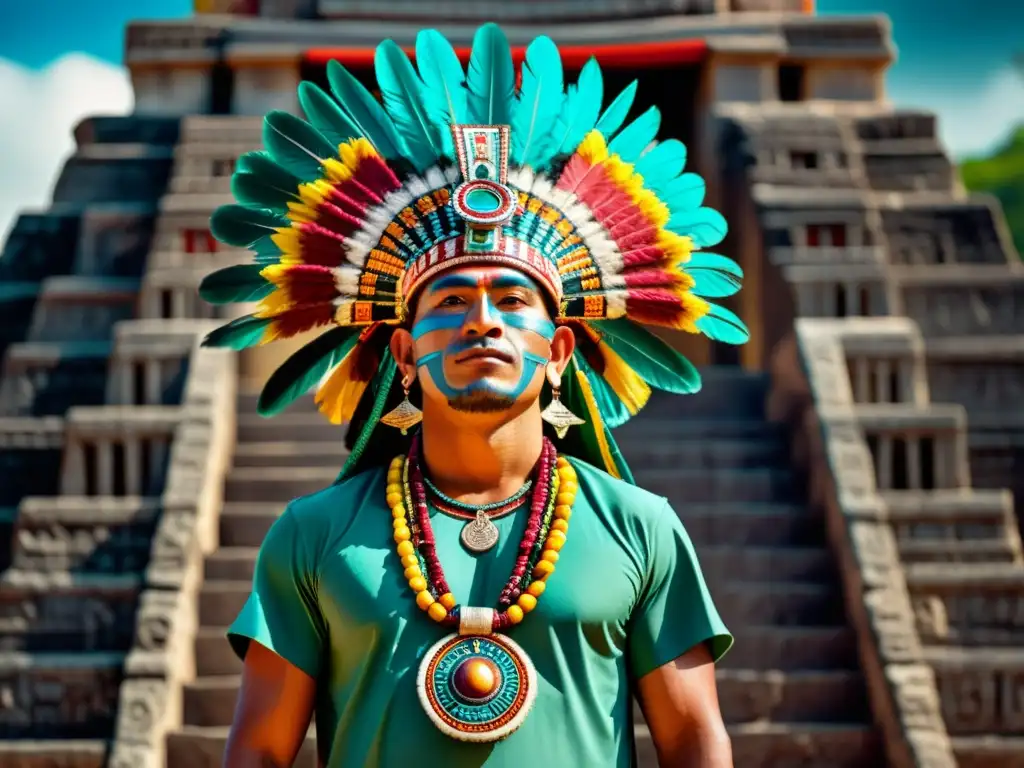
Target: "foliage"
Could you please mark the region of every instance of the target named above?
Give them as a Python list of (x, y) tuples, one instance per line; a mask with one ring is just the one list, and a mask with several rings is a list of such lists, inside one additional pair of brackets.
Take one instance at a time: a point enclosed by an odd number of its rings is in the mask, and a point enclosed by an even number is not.
[(1004, 210), (1018, 253), (1024, 256), (1024, 125), (1019, 125), (1006, 142), (988, 157), (970, 159), (964, 162), (960, 169), (964, 185), (971, 191), (992, 194), (999, 200)]

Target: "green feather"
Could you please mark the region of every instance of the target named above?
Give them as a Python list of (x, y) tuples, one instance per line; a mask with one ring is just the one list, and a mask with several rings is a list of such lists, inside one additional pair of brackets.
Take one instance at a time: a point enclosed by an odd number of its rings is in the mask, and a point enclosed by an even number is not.
[(375, 69), (385, 108), (405, 140), (408, 158), (420, 172), (435, 165), (445, 154), (438, 127), (432, 120), (424, 99), (424, 85), (405, 52), (392, 40), (386, 40), (377, 47), (375, 57)]
[(595, 128), (608, 140), (618, 132), (625, 120), (633, 104), (639, 81), (634, 80), (616, 97), (600, 117)]
[(545, 163), (552, 154), (552, 146), (556, 140), (553, 134), (565, 100), (562, 63), (558, 49), (554, 42), (546, 36), (539, 36), (533, 40), (527, 48), (522, 68), (522, 83), (514, 110), (511, 134), (511, 146), (510, 159), (513, 164), (535, 167)]
[(710, 312), (695, 323), (698, 330), (712, 340), (735, 345), (746, 343), (749, 339), (749, 332), (742, 320), (731, 311), (719, 305), (710, 304)]
[(512, 125), (512, 111), (515, 104), (515, 76), (510, 47), (502, 30), (496, 24), (491, 23), (480, 26), (474, 37), (467, 75), (468, 109), (470, 119), (475, 123), (489, 125)]
[(603, 420), (612, 428), (620, 426), (628, 421), (631, 417), (629, 411), (603, 377), (580, 355), (574, 355), (578, 367), (585, 375), (590, 383), (591, 389)]
[(397, 370), (397, 366), (392, 355), (385, 354), (376, 374), (364, 397), (368, 394), (374, 398), (374, 405), (364, 424), (338, 477), (335, 482), (339, 483), (357, 473), (360, 468), (359, 464), (376, 430), (383, 415)]
[(331, 60), (327, 66), (327, 76), (333, 96), (342, 106), (343, 111), (357, 129), (360, 135), (366, 138), (384, 158), (391, 160), (403, 158), (405, 144), (395, 127), (391, 118), (380, 104), (356, 78), (336, 60)]
[(575, 150), (586, 136), (596, 125), (600, 112), (603, 96), (603, 75), (596, 59), (592, 58), (582, 68), (576, 84), (570, 85), (567, 91), (564, 107), (556, 121), (554, 132), (557, 141), (560, 137), (560, 144), (554, 150), (559, 154), (569, 153)]
[(693, 173), (684, 173), (670, 181), (657, 190), (659, 196), (671, 211), (685, 211), (697, 209), (702, 205), (706, 191), (705, 181), (698, 175)]
[(563, 376), (563, 387), (561, 396), (564, 404), (574, 413), (586, 420), (585, 424), (570, 429), (564, 438), (558, 441), (559, 452), (575, 457), (602, 470), (607, 471), (597, 436), (600, 429), (603, 433), (613, 461), (620, 476), (625, 482), (634, 483), (632, 474), (615, 441), (607, 425), (603, 423), (593, 424), (582, 391), (577, 382), (575, 361), (575, 355)]
[(290, 113), (274, 109), (265, 116), (263, 128), (263, 141), (272, 158), (285, 169), (306, 181), (316, 180), (322, 176), (322, 160), (334, 157), (338, 151), (323, 135), (309, 124)]
[(303, 81), (298, 88), (298, 101), (309, 122), (320, 132), (327, 141), (333, 144), (336, 154), (340, 145), (360, 136), (359, 129), (330, 96), (314, 83)]
[(702, 207), (694, 210), (674, 211), (666, 225), (666, 229), (682, 235), (687, 235), (691, 237), (695, 246), (699, 248), (712, 247), (722, 242), (728, 231), (727, 222), (720, 212), (708, 207)]
[(274, 285), (259, 274), (264, 265), (255, 264), (233, 265), (206, 275), (199, 286), (199, 295), (207, 302), (213, 304), (243, 303), (261, 300), (274, 290)]
[(261, 416), (274, 416), (319, 383), (325, 374), (345, 358), (358, 341), (362, 329), (357, 327), (342, 327), (329, 330), (298, 350), (276, 369), (266, 383), (260, 395), (257, 410)]
[(464, 83), (465, 75), (462, 65), (448, 40), (436, 30), (423, 30), (417, 35), (415, 51), (417, 67), (425, 85), (424, 100), (431, 118), (439, 130), (445, 156), (451, 158), (455, 156), (454, 143), (450, 129), (450, 125), (465, 124), (468, 118), (467, 94)]
[(683, 143), (675, 139), (669, 139), (661, 142), (651, 150), (643, 153), (636, 163), (635, 171), (643, 177), (645, 186), (658, 194), (683, 171), (687, 157), (687, 148)]
[(661, 115), (658, 107), (652, 106), (645, 112), (616, 135), (608, 144), (609, 153), (616, 154), (624, 161), (628, 163), (635, 163), (656, 137), (660, 127)]
[(218, 240), (240, 248), (251, 248), (259, 241), (276, 233), (277, 229), (290, 227), (290, 221), (274, 211), (228, 203), (215, 209), (210, 220), (211, 232)]
[(652, 387), (677, 394), (688, 394), (699, 391), (701, 383), (698, 371), (685, 357), (645, 328), (627, 319), (596, 321), (592, 324), (603, 336), (603, 340), (638, 374)]
[(214, 330), (205, 337), (202, 343), (203, 347), (227, 348), (239, 351), (257, 345), (262, 338), (265, 328), (272, 322), (272, 318), (259, 318), (252, 315), (246, 315)]
[(689, 261), (682, 265), (682, 269), (695, 280), (695, 284), (691, 290), (693, 294), (707, 298), (720, 298), (733, 295), (742, 287), (743, 270), (732, 260), (719, 254), (700, 251), (696, 251), (691, 254)]
[(296, 202), (301, 200), (297, 192), (298, 186), (292, 187), (278, 187), (275, 181), (259, 173), (247, 172), (236, 172), (231, 178), (231, 189), (233, 194), (238, 201), (244, 204), (271, 210), (285, 215), (288, 211), (288, 202)]

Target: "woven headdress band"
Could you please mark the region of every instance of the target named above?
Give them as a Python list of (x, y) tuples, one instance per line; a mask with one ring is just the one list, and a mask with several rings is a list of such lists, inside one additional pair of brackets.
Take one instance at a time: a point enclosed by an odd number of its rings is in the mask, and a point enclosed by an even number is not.
[(346, 475), (357, 469), (386, 401), (393, 396), (395, 366), (386, 347), (392, 329), (408, 320), (409, 305), (419, 288), (442, 271), (469, 264), (503, 264), (527, 273), (550, 295), (560, 323), (573, 329), (577, 343), (562, 396), (590, 417), (577, 438), (579, 454), (621, 476), (629, 476), (608, 431), (640, 411), (653, 387), (684, 394), (700, 388), (699, 374), (687, 360), (640, 326), (647, 324), (704, 334), (713, 340), (737, 344), (747, 340), (746, 327), (732, 312), (707, 300), (734, 295), (743, 275), (731, 259), (699, 249), (720, 243), (728, 230), (722, 215), (702, 205), (706, 186), (697, 174), (683, 172), (687, 148), (674, 138), (656, 142), (661, 113), (653, 107), (627, 123), (636, 90), (635, 81), (603, 109), (602, 70), (593, 58), (582, 68), (576, 82), (566, 87), (558, 49), (548, 37), (538, 37), (527, 47), (519, 88), (508, 41), (496, 25), (478, 29), (466, 71), (448, 41), (435, 30), (420, 32), (416, 42), (417, 70), (399, 45), (387, 40), (377, 48), (375, 63), (381, 103), (337, 61), (326, 67), (331, 94), (306, 81), (298, 89), (306, 121), (280, 110), (265, 116), (264, 151), (242, 155), (231, 183), (237, 202), (214, 212), (211, 230), (220, 241), (255, 252), (255, 263), (229, 267), (209, 275), (199, 290), (210, 303), (260, 302), (258, 310), (211, 333), (206, 344), (240, 349), (320, 328), (331, 329), (293, 355), (268, 381), (260, 400), (260, 412), (273, 415), (314, 386), (321, 411), (334, 422), (360, 421)]

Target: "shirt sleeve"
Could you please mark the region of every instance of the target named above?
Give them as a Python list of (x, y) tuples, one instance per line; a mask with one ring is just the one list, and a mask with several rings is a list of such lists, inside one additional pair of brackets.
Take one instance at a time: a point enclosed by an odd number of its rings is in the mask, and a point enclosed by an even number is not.
[(643, 590), (631, 617), (629, 642), (631, 667), (636, 680), (671, 661), (702, 642), (706, 643), (714, 661), (718, 661), (731, 647), (733, 639), (719, 615), (707, 588), (691, 541), (679, 517), (666, 501), (650, 532), (648, 569)]
[(251, 641), (258, 642), (310, 676), (316, 678), (320, 670), (326, 636), (316, 594), (317, 570), (290, 507), (272, 525), (259, 551), (255, 567), (252, 590), (246, 602), (228, 631), (228, 638), (236, 654), (243, 660)]

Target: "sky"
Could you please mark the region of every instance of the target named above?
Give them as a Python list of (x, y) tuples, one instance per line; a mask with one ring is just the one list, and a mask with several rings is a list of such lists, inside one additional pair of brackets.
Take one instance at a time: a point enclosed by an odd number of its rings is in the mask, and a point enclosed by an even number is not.
[[(74, 149), (70, 131), (80, 118), (94, 114), (119, 114), (131, 112), (133, 101), (130, 83), (122, 64), (125, 23), (134, 19), (181, 18), (191, 14), (192, 0), (36, 0), (32, 3), (0, 0), (0, 163), (0, 243), (20, 209), (45, 209), (59, 168)], [(888, 97), (899, 106), (927, 108), (938, 113), (941, 136), (954, 156), (963, 157), (987, 152), (1003, 140), (1017, 123), (1024, 122), (1024, 71), (1014, 71), (1013, 54), (1024, 51), (1024, 3), (1019, 0), (817, 0), (821, 15), (887, 13), (892, 20), (899, 59), (888, 72)]]

